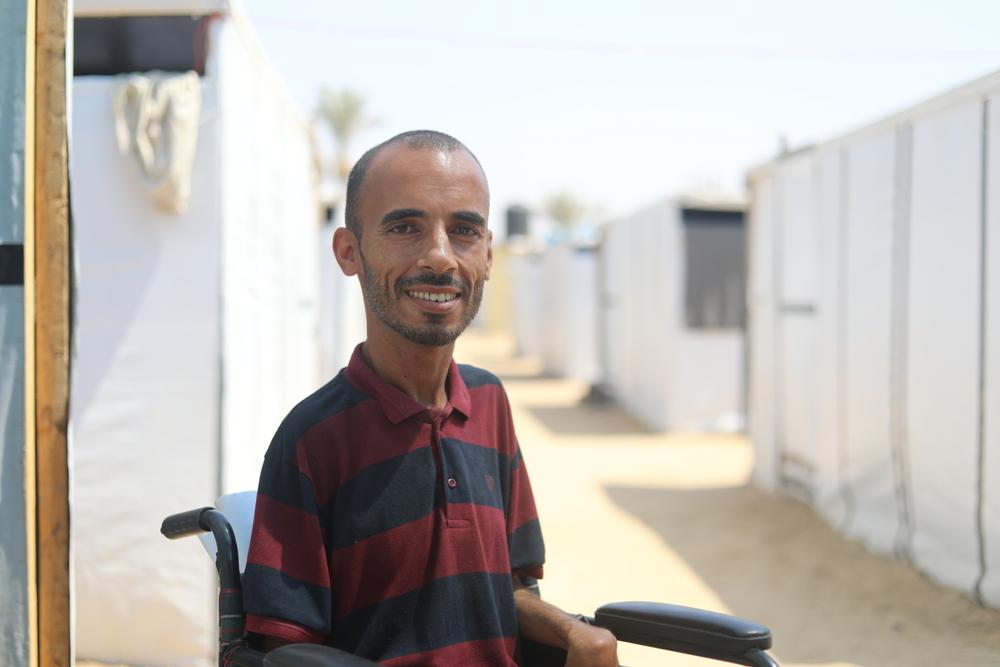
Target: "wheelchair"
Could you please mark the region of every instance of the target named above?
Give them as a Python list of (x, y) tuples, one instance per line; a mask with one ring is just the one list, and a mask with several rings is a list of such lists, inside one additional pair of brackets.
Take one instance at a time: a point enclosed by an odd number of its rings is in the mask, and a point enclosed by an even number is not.
[[(778, 667), (778, 663), (766, 652), (772, 645), (771, 631), (766, 627), (740, 617), (675, 605), (650, 602), (620, 602), (603, 605), (591, 617), (579, 616), (583, 621), (606, 629), (613, 633), (619, 642), (631, 643), (698, 656), (712, 660), (756, 667)], [(204, 507), (168, 516), (162, 523), (160, 533), (171, 540), (210, 532), (215, 542), (215, 563), (220, 582), (218, 605), (219, 644), (218, 667), (377, 667), (376, 663), (331, 647), (312, 644), (290, 644), (265, 653), (251, 647), (245, 627), (245, 613), (242, 600), (239, 550), (236, 531), (224, 514), (213, 507)], [(525, 667), (563, 667), (566, 657), (565, 650), (521, 639), (521, 658)], [(249, 533), (239, 536), (242, 543), (248, 543)]]

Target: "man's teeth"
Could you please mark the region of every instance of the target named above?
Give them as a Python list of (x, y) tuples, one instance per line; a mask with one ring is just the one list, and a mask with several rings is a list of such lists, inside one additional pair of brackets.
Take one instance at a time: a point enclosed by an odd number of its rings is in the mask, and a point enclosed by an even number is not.
[(436, 302), (446, 302), (454, 300), (458, 298), (458, 294), (450, 293), (434, 293), (419, 291), (412, 291), (408, 293), (415, 298)]

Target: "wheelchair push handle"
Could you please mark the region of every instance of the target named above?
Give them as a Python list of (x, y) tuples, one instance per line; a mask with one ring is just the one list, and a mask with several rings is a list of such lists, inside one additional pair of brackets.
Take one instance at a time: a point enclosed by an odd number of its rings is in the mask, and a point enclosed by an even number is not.
[(207, 532), (212, 529), (207, 523), (203, 523), (203, 516), (205, 512), (215, 508), (203, 507), (167, 516), (162, 522), (160, 530), (161, 534), (169, 539), (178, 539)]

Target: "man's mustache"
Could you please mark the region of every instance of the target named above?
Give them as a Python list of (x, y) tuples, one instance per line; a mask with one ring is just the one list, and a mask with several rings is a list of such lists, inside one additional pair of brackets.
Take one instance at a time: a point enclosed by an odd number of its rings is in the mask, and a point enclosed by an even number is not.
[(450, 274), (443, 274), (425, 273), (415, 276), (405, 277), (401, 278), (397, 281), (396, 286), (398, 291), (421, 286), (450, 287), (466, 292), (468, 286), (465, 281)]

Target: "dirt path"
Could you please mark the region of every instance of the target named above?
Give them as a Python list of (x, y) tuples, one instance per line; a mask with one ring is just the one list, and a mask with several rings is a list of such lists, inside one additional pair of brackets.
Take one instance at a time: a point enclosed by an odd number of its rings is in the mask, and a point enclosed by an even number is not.
[[(753, 618), (773, 628), (776, 654), (784, 667), (1000, 666), (1000, 612), (980, 608), (964, 595), (938, 587), (908, 567), (865, 552), (859, 545), (841, 538), (807, 507), (796, 501), (770, 496), (746, 485), (752, 464), (751, 448), (743, 438), (650, 435), (614, 407), (597, 407), (581, 403), (587, 389), (578, 383), (538, 377), (536, 364), (512, 358), (507, 340), (466, 334), (456, 357), (492, 369), (504, 379), (514, 410), (519, 437), (532, 478), (547, 543), (548, 557), (543, 592), (547, 599), (568, 609), (588, 613), (605, 601), (632, 599), (660, 600), (729, 612)], [(622, 651), (622, 662), (631, 666), (720, 664), (683, 656), (667, 659), (653, 651), (635, 649)]]

